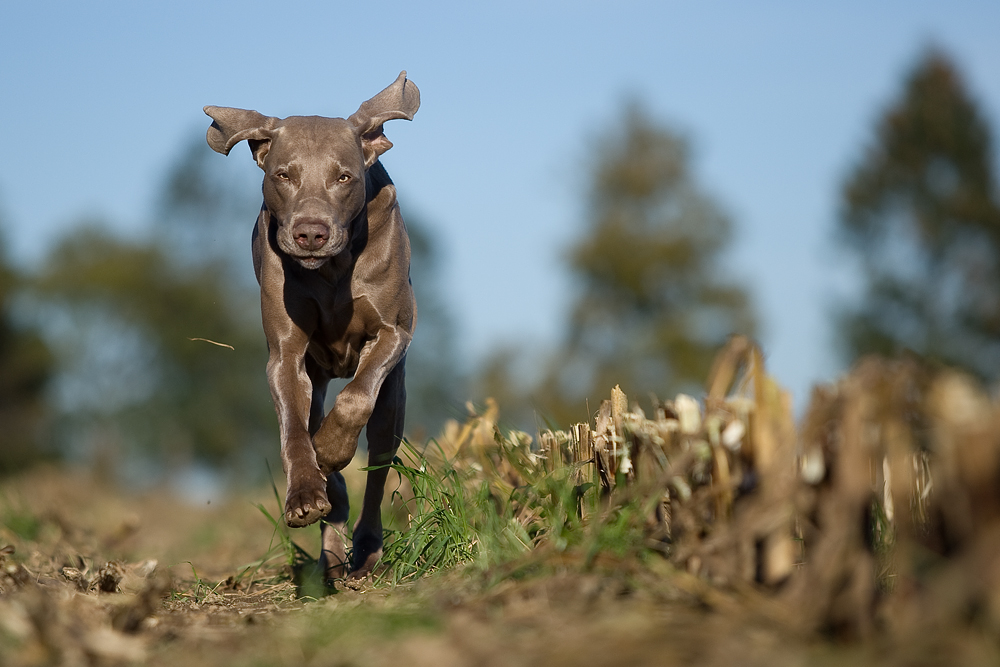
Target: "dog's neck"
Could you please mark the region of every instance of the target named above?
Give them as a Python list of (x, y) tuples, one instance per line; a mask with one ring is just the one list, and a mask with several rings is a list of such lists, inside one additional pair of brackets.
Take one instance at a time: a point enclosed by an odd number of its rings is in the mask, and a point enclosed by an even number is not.
[(396, 204), (396, 194), (394, 184), (380, 161), (376, 161), (366, 172), (366, 207), (370, 210), (374, 208), (387, 212)]

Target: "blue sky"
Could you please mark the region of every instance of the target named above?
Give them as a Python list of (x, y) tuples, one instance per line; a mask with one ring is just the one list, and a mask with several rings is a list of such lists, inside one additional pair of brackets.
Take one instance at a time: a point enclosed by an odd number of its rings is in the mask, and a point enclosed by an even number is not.
[[(253, 108), (269, 115), (315, 114), (345, 116), (405, 70), (422, 91), (422, 107), (413, 122), (395, 121), (385, 128), (396, 148), (383, 157), (407, 212), (428, 223), (444, 245), (443, 288), (459, 323), (462, 353), (469, 362), (503, 343), (533, 352), (558, 343), (573, 287), (562, 260), (564, 249), (582, 229), (586, 155), (591, 141), (615, 123), (624, 100), (634, 98), (691, 141), (697, 179), (733, 217), (738, 236), (726, 266), (753, 291), (764, 326), (760, 336), (774, 373), (802, 406), (812, 382), (831, 379), (842, 368), (833, 351), (828, 315), (835, 298), (849, 297), (854, 281), (850, 259), (838, 251), (833, 234), (839, 184), (865, 144), (880, 110), (899, 92), (902, 77), (928, 43), (952, 54), (997, 134), (1000, 128), (1000, 2), (621, 2), (402, 3), (282, 2), (69, 3), (39, 1), (6, 6), (0, 55), (0, 122), (6, 131), (0, 197), (6, 243), (17, 260), (29, 265), (82, 219), (103, 219), (126, 234), (146, 231), (158, 183), (184, 144), (207, 127), (204, 104)], [(228, 158), (218, 157), (218, 168), (253, 183), (260, 178), (246, 151), (237, 150)], [(245, 239), (233, 244), (251, 270)], [(247, 235), (256, 212), (249, 207)]]

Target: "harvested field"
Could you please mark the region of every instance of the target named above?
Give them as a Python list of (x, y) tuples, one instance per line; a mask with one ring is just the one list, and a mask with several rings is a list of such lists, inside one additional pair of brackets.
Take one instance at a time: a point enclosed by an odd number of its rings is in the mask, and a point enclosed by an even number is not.
[(314, 527), (289, 533), (270, 522), (278, 507), (271, 489), (194, 508), (161, 491), (130, 495), (79, 472), (44, 468), (5, 482), (0, 495), (0, 652), (1, 665), (292, 665), (411, 664), (419, 665), (700, 664), (998, 664), (1000, 652), (1000, 407), (966, 376), (911, 360), (865, 359), (835, 385), (817, 388), (802, 424), (794, 425), (787, 396), (765, 373), (759, 350), (746, 339), (736, 339), (719, 355), (704, 397), (677, 396), (645, 414), (616, 389), (598, 411), (595, 422), (535, 436), (499, 430), (496, 404), (449, 428), (424, 450), (402, 450), (383, 573), (361, 586), (323, 586), (313, 569), (319, 532)]

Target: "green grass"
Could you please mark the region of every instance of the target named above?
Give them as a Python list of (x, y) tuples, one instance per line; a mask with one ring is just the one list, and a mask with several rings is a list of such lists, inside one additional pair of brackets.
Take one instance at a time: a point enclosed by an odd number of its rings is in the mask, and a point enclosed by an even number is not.
[[(642, 499), (612, 496), (602, 498), (596, 485), (583, 479), (581, 466), (564, 466), (548, 472), (532, 458), (526, 444), (513, 437), (504, 438), (497, 433), (495, 456), (512, 466), (523, 483), (510, 489), (500, 482), (498, 471), (447, 459), (440, 455), (432, 457), (405, 442), (401, 453), (412, 462), (406, 465), (398, 456), (389, 468), (413, 490), (405, 496), (397, 488), (390, 499), (408, 518), (406, 525), (386, 531), (382, 570), (376, 583), (394, 585), (463, 565), (483, 570), (506, 567), (538, 549), (558, 553), (569, 551), (581, 554), (587, 566), (601, 553), (642, 557), (651, 552), (645, 545), (645, 519), (652, 511)], [(428, 448), (435, 454), (433, 441)]]
[(394, 585), (427, 575), (432, 572), (472, 561), (476, 554), (477, 532), (473, 524), (474, 505), (470, 501), (464, 481), (459, 471), (448, 462), (436, 467), (421, 453), (417, 452), (408, 442), (402, 445), (406, 454), (416, 461), (416, 466), (406, 465), (398, 456), (388, 467), (397, 474), (401, 485), (406, 479), (413, 495), (406, 499), (398, 488), (391, 493), (391, 500), (408, 518), (406, 526), (401, 530), (386, 529), (382, 561), (390, 566), (379, 573), (378, 582)]
[(170, 596), (175, 599), (179, 599), (185, 597), (191, 597), (195, 602), (200, 603), (204, 602), (217, 591), (220, 587), (224, 585), (225, 580), (218, 582), (213, 585), (209, 584), (206, 580), (202, 579), (193, 563), (189, 561), (184, 562), (190, 566), (193, 578), (192, 587), (189, 592), (182, 592), (175, 589), (170, 592)]
[(35, 541), (38, 539), (43, 523), (35, 514), (9, 505), (4, 513), (2, 523), (11, 531), (21, 539), (27, 541)]
[[(384, 509), (385, 525), (383, 555), (375, 579), (376, 586), (395, 586), (463, 566), (482, 572), (522, 571), (516, 563), (534, 558), (533, 554), (574, 553), (587, 568), (603, 553), (626, 557), (647, 556), (645, 525), (652, 506), (644, 500), (623, 494), (601, 495), (599, 487), (589, 480), (588, 463), (547, 468), (524, 437), (514, 432), (505, 437), (497, 431), (492, 447), (475, 455), (466, 452), (450, 460), (433, 439), (422, 449), (404, 441), (396, 458), (387, 466), (397, 482)], [(242, 568), (236, 580), (248, 587), (255, 583), (291, 577), (300, 597), (321, 598), (333, 592), (324, 581), (316, 559), (295, 541), (281, 517), (281, 495), (272, 481), (276, 513), (259, 503), (255, 506), (273, 528), (265, 555)]]

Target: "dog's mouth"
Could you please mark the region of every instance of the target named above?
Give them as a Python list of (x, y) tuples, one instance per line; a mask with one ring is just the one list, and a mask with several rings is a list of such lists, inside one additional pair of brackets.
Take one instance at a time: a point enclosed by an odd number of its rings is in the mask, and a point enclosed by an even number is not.
[(307, 269), (313, 270), (319, 268), (329, 260), (329, 257), (295, 257), (294, 259), (302, 266)]

